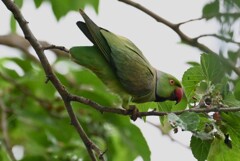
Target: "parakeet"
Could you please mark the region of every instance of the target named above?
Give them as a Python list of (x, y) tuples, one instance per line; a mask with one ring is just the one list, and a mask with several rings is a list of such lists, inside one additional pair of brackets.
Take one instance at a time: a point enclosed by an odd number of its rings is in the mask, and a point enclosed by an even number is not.
[(105, 29), (98, 26), (80, 9), (80, 12), (85, 22), (79, 21), (76, 24), (85, 35), (93, 44), (93, 46), (87, 46), (73, 47), (70, 49), (70, 53), (76, 63), (86, 67), (96, 74), (111, 91), (118, 94), (122, 98), (123, 104), (122, 102), (123, 107), (128, 106), (130, 102), (142, 103), (145, 102), (161, 102), (167, 100), (172, 100), (177, 102), (180, 102), (183, 96), (183, 90), (179, 81), (173, 76), (164, 72), (157, 70), (152, 66), (133, 42), (126, 38), (115, 34)]

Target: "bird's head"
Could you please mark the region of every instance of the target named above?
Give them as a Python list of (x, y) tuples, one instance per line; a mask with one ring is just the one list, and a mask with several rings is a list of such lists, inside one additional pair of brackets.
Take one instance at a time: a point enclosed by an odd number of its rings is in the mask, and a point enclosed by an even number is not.
[(155, 96), (155, 102), (162, 102), (168, 100), (176, 101), (178, 103), (180, 102), (184, 94), (181, 84), (175, 77), (169, 74), (159, 71), (157, 71), (157, 76)]

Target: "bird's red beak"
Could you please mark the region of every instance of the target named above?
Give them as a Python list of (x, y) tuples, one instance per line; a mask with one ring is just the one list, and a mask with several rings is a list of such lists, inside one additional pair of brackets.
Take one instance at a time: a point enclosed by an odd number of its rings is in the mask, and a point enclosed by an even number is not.
[(182, 88), (178, 87), (177, 89), (176, 87), (175, 94), (177, 103), (179, 103), (180, 102), (182, 98), (184, 93)]

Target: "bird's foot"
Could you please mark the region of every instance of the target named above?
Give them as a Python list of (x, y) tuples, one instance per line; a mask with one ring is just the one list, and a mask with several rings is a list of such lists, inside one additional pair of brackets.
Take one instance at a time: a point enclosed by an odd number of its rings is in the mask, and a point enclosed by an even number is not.
[(140, 118), (139, 113), (139, 111), (135, 105), (129, 105), (129, 109), (128, 110), (131, 115), (130, 116), (131, 120), (136, 121), (139, 116)]

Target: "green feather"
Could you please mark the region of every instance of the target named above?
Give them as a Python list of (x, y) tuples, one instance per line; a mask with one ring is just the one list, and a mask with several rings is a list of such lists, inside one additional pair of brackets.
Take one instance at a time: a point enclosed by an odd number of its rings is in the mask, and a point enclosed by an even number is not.
[(127, 105), (131, 99), (131, 96), (122, 87), (119, 82), (110, 66), (104, 58), (101, 53), (96, 47), (92, 46), (80, 46), (78, 47), (74, 47), (70, 49), (70, 53), (74, 61), (80, 65), (85, 67), (89, 69), (96, 74), (111, 91), (118, 94), (123, 100), (123, 105)]
[(131, 94), (135, 96), (140, 97), (144, 96), (150, 93), (154, 93), (153, 89), (155, 85), (154, 80), (156, 79), (154, 75), (154, 71), (155, 72), (151, 66), (148, 62), (143, 56), (141, 52), (132, 42), (125, 38), (116, 35), (110, 32), (103, 30), (101, 30), (101, 32), (106, 39), (112, 51), (110, 56), (113, 63), (113, 65), (112, 65), (116, 71), (116, 74), (121, 83), (126, 90)]

